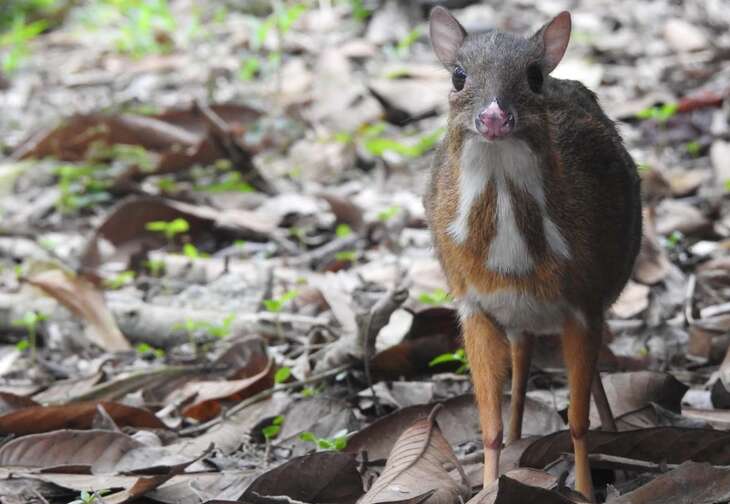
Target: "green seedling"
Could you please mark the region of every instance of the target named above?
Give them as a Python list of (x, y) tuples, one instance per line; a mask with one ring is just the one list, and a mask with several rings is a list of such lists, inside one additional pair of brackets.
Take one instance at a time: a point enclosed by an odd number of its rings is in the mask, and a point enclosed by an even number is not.
[(144, 342), (136, 345), (135, 349), (139, 354), (143, 355), (147, 355), (152, 354), (158, 358), (164, 358), (165, 354), (164, 350), (160, 348), (156, 348), (149, 344)]
[(56, 168), (55, 172), (58, 177), (58, 184), (60, 195), (56, 205), (59, 212), (68, 214), (111, 200), (111, 195), (106, 191), (112, 182), (100, 178), (101, 165), (87, 164), (89, 165), (63, 165)]
[(68, 504), (103, 504), (102, 496), (110, 491), (106, 490), (93, 492), (85, 491), (86, 490), (80, 492), (79, 498), (72, 501)]
[(677, 247), (684, 237), (684, 235), (679, 231), (674, 230), (671, 234), (666, 237), (666, 248), (673, 249)]
[(308, 10), (308, 6), (303, 3), (297, 3), (278, 12), (274, 12), (261, 23), (256, 31), (255, 41), (258, 47), (263, 46), (271, 30), (276, 28), (282, 36), (286, 34), (294, 23)]
[(349, 225), (345, 224), (339, 224), (336, 228), (335, 233), (338, 238), (344, 238), (349, 236), (352, 234), (352, 230)]
[(346, 432), (342, 432), (337, 434), (331, 438), (320, 438), (311, 432), (303, 432), (299, 435), (299, 439), (303, 441), (313, 443), (318, 451), (343, 451), (347, 446), (347, 441)]
[(456, 371), (456, 373), (461, 374), (465, 373), (469, 370), (469, 365), (465, 353), (464, 349), (459, 349), (453, 353), (445, 353), (438, 356), (433, 359), (429, 362), (429, 366), (432, 367), (444, 363), (448, 363), (455, 362), (460, 364), (460, 366)]
[(145, 228), (150, 231), (162, 233), (170, 243), (172, 242), (176, 236), (188, 232), (190, 228), (188, 221), (182, 218), (177, 218), (171, 221), (153, 221), (146, 223)]
[(213, 193), (228, 192), (241, 192), (246, 193), (254, 191), (253, 187), (248, 183), (244, 181), (240, 172), (231, 172), (226, 174), (220, 182), (213, 183), (205, 185), (194, 186), (196, 190)]
[(42, 20), (26, 23), (25, 13), (16, 16), (13, 21), (8, 31), (0, 36), (0, 53), (2, 56), (2, 69), (5, 73), (10, 74), (16, 71), (20, 66), (22, 62), (30, 53), (29, 43), (48, 28), (48, 21)]
[(730, 180), (726, 180), (724, 184), (726, 191), (729, 191), (730, 193)]
[(285, 382), (290, 378), (291, 374), (291, 368), (287, 367), (283, 367), (278, 369), (274, 376), (274, 380), (276, 384), (281, 384)]
[(121, 289), (120, 288), (133, 282), (135, 276), (135, 272), (130, 270), (126, 270), (114, 276), (113, 278), (107, 279), (103, 282), (106, 288), (113, 290)]
[(162, 177), (157, 180), (156, 183), (157, 186), (160, 191), (170, 193), (177, 191), (177, 183), (173, 177), (165, 176), (167, 177)]
[(645, 120), (648, 119), (652, 119), (662, 124), (666, 122), (677, 114), (678, 110), (678, 103), (667, 103), (660, 106), (650, 107), (640, 111), (636, 115), (637, 118)]
[(393, 219), (401, 210), (399, 206), (395, 205), (379, 212), (377, 215), (378, 220), (385, 223)]
[(244, 60), (241, 65), (239, 72), (239, 78), (244, 81), (250, 81), (254, 79), (259, 72), (261, 68), (261, 62), (259, 58), (255, 57), (249, 57)]
[(232, 326), (236, 318), (236, 314), (230, 314), (224, 318), (221, 324), (207, 323), (202, 327), (210, 336), (220, 339), (223, 339), (231, 334)]
[(19, 345), (25, 349), (30, 348), (32, 361), (35, 363), (37, 359), (37, 334), (39, 326), (43, 321), (47, 319), (47, 316), (37, 311), (29, 311), (24, 314), (22, 318), (12, 321), (12, 325), (15, 327), (22, 327), (28, 332), (27, 345)]
[(369, 138), (364, 141), (364, 148), (373, 155), (381, 158), (387, 152), (392, 152), (408, 158), (416, 158), (421, 156), (435, 147), (438, 143), (444, 132), (443, 128), (440, 128), (434, 132), (420, 137), (415, 144), (405, 143), (395, 140), (378, 136)]
[(351, 250), (341, 251), (335, 254), (335, 260), (340, 261), (354, 263), (358, 260), (358, 255), (357, 251)]
[(364, 22), (366, 20), (371, 16), (372, 12), (364, 6), (364, 0), (350, 0), (350, 4), (352, 16), (354, 19), (360, 22)]
[(448, 292), (439, 288), (429, 293), (423, 293), (418, 297), (419, 301), (425, 304), (434, 305), (440, 305), (450, 301), (451, 300), (450, 296)]
[(403, 57), (408, 55), (413, 44), (421, 37), (422, 33), (419, 28), (414, 28), (399, 41), (396, 47), (397, 54)]
[(279, 415), (273, 419), (271, 424), (267, 426), (262, 428), (261, 432), (267, 442), (277, 437), (281, 430), (284, 419), (284, 416)]
[(116, 49), (120, 52), (138, 58), (151, 54), (158, 54), (169, 53), (172, 49), (172, 41), (171, 34), (175, 32), (177, 25), (167, 0), (107, 0), (107, 2), (116, 7), (119, 24), (118, 34), (116, 40)]
[(156, 277), (160, 277), (164, 274), (165, 268), (165, 261), (158, 259), (145, 260), (144, 264), (151, 276)]
[(687, 152), (691, 157), (695, 158), (699, 156), (700, 155), (701, 145), (698, 141), (691, 141), (686, 144), (685, 148)]
[(318, 394), (321, 390), (312, 386), (306, 386), (301, 390), (301, 394), (303, 398), (313, 397)]
[(200, 252), (196, 246), (190, 243), (184, 243), (182, 252), (185, 256), (191, 259), (197, 259), (209, 257), (209, 254), (202, 252)]
[(266, 310), (272, 313), (280, 313), (285, 305), (289, 302), (293, 300), (298, 296), (298, 292), (295, 290), (289, 290), (281, 296), (277, 298), (273, 298), (264, 300), (263, 303)]

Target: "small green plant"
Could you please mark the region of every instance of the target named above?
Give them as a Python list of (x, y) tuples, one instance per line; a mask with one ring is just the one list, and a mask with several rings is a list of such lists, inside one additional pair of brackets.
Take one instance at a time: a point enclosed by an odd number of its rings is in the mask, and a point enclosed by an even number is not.
[(261, 432), (267, 442), (277, 437), (281, 431), (282, 425), (284, 421), (284, 417), (280, 415), (273, 419), (271, 424), (267, 426), (262, 428)]
[(164, 358), (165, 354), (164, 350), (160, 348), (156, 348), (148, 343), (143, 343), (136, 344), (135, 348), (136, 352), (142, 355), (146, 355), (151, 354), (158, 358)]
[(2, 56), (2, 69), (5, 73), (10, 74), (17, 70), (25, 58), (30, 54), (29, 43), (48, 28), (48, 21), (42, 20), (26, 23), (25, 13), (21, 13), (14, 18), (9, 30), (5, 33), (0, 35), (0, 53)]
[(699, 156), (701, 148), (701, 144), (697, 141), (690, 141), (692, 142), (688, 142), (685, 146), (686, 151), (691, 157), (695, 158)]
[(281, 384), (285, 382), (290, 378), (291, 374), (291, 368), (287, 367), (282, 367), (277, 370), (274, 377), (275, 384)]
[(208, 184), (195, 186), (196, 190), (212, 193), (229, 192), (241, 192), (246, 193), (254, 191), (254, 188), (248, 183), (244, 181), (241, 173), (233, 171), (224, 175), (221, 181)]
[(439, 288), (429, 293), (424, 293), (420, 294), (418, 298), (421, 303), (432, 305), (440, 305), (450, 301), (449, 293), (442, 289)]
[(172, 49), (172, 41), (171, 34), (175, 31), (177, 24), (172, 14), (168, 0), (106, 0), (106, 2), (117, 9), (118, 33), (116, 40), (116, 49), (120, 52), (138, 58), (151, 54), (169, 53)]
[(347, 446), (347, 433), (345, 432), (338, 433), (331, 438), (320, 438), (311, 432), (302, 432), (298, 437), (303, 441), (313, 443), (317, 449), (317, 451), (343, 451)]
[(282, 295), (276, 298), (267, 299), (263, 301), (264, 306), (266, 310), (272, 313), (280, 313), (285, 305), (289, 302), (293, 300), (298, 296), (298, 292), (295, 290), (289, 290)]
[(358, 21), (362, 22), (366, 20), (371, 16), (372, 12), (364, 6), (364, 0), (350, 0), (351, 12), (354, 19)]
[(188, 232), (190, 228), (188, 221), (182, 218), (177, 218), (171, 221), (153, 221), (146, 223), (145, 228), (150, 231), (162, 233), (170, 243), (172, 242), (176, 236)]
[(231, 334), (232, 326), (236, 318), (236, 315), (232, 313), (223, 319), (222, 323), (218, 324), (210, 323), (205, 323), (203, 328), (207, 333), (216, 338), (221, 339), (225, 338)]
[(165, 268), (165, 262), (160, 259), (149, 259), (144, 262), (144, 266), (146, 267), (152, 277), (160, 277), (164, 274)]
[(420, 28), (414, 28), (399, 41), (396, 47), (396, 50), (399, 56), (404, 57), (408, 56), (410, 52), (411, 46), (421, 37), (422, 33)]
[(336, 228), (335, 233), (338, 238), (344, 238), (351, 235), (352, 234), (352, 230), (349, 225), (345, 224), (339, 224)]
[(396, 140), (379, 136), (368, 138), (364, 141), (364, 148), (373, 155), (381, 158), (387, 152), (393, 152), (407, 158), (416, 158), (421, 156), (436, 146), (444, 131), (442, 127), (434, 132), (424, 135), (418, 138), (417, 142), (413, 144), (411, 143), (406, 144)]
[(85, 490), (80, 492), (79, 498), (69, 503), (70, 504), (103, 504), (102, 498), (103, 494), (108, 493), (108, 490), (102, 491), (90, 492)]
[(316, 395), (320, 392), (320, 389), (312, 386), (305, 386), (301, 391), (301, 395), (306, 398), (310, 397), (314, 397)]
[(105, 279), (104, 283), (105, 287), (112, 290), (116, 290), (133, 282), (135, 276), (135, 272), (130, 270), (125, 271), (121, 272), (109, 279)]
[(233, 323), (235, 320), (235, 314), (229, 314), (220, 324), (204, 321), (199, 321), (188, 319), (182, 323), (178, 323), (173, 326), (173, 330), (184, 330), (188, 336), (189, 342), (197, 354), (197, 350), (196, 335), (202, 333), (220, 339), (227, 337), (231, 332)]
[(37, 334), (39, 326), (43, 321), (47, 319), (47, 316), (36, 311), (29, 311), (24, 314), (22, 318), (12, 321), (12, 325), (15, 327), (22, 327), (28, 332), (27, 345), (19, 345), (24, 349), (30, 348), (32, 361), (35, 363), (37, 358)]
[(429, 366), (432, 367), (440, 364), (445, 363), (455, 362), (460, 364), (460, 367), (455, 372), (461, 374), (468, 372), (469, 366), (465, 353), (464, 349), (459, 349), (452, 353), (445, 353), (438, 356), (433, 359), (429, 362)]
[(340, 261), (354, 263), (357, 261), (358, 255), (357, 251), (353, 250), (349, 250), (345, 251), (340, 251), (335, 254), (335, 260)]
[(247, 57), (242, 63), (239, 72), (239, 78), (244, 81), (250, 81), (254, 79), (259, 72), (261, 67), (261, 60), (256, 57)]
[(666, 237), (665, 241), (667, 249), (673, 249), (677, 247), (680, 243), (684, 237), (683, 233), (675, 230), (671, 234)]
[(160, 191), (165, 192), (171, 193), (177, 191), (177, 182), (173, 177), (169, 176), (161, 177), (155, 182), (157, 186)]
[(678, 103), (667, 103), (660, 106), (650, 107), (637, 112), (636, 117), (644, 120), (649, 119), (653, 119), (662, 124), (666, 122), (677, 114), (678, 110)]
[(377, 214), (377, 218), (382, 222), (387, 222), (393, 219), (401, 210), (399, 206), (395, 205), (381, 211)]
[(22, 339), (16, 343), (16, 348), (19, 352), (23, 352), (27, 351), (30, 347), (30, 343), (27, 337)]
[(99, 179), (100, 165), (88, 164), (84, 165), (63, 165), (56, 168), (55, 172), (58, 177), (58, 184), (60, 195), (56, 205), (59, 212), (69, 214), (110, 200), (111, 196), (107, 191), (111, 181)]
[(196, 246), (190, 243), (184, 243), (182, 251), (183, 255), (191, 259), (198, 259), (202, 258), (209, 257), (209, 254), (202, 252), (200, 252)]

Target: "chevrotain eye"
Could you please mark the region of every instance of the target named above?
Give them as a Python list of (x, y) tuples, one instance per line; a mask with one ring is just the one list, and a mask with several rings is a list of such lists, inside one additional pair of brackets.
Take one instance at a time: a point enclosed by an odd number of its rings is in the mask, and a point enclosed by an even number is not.
[(537, 64), (530, 64), (527, 69), (527, 76), (528, 84), (531, 90), (536, 93), (539, 93), (541, 90), (543, 82), (543, 75), (541, 70)]
[(454, 87), (456, 91), (461, 91), (464, 87), (466, 78), (466, 74), (463, 68), (457, 66), (453, 72), (452, 77), (452, 82)]

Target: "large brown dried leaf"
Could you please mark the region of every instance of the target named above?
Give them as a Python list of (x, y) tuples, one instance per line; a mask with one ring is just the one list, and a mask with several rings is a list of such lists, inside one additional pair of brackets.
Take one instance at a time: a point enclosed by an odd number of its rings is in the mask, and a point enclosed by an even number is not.
[(103, 238), (116, 247), (116, 254), (124, 257), (128, 257), (143, 250), (161, 246), (165, 243), (161, 234), (146, 230), (146, 223), (153, 221), (169, 221), (179, 218), (184, 218), (190, 226), (189, 234), (195, 238), (211, 232), (212, 228), (219, 228), (237, 231), (242, 237), (256, 237), (267, 236), (275, 231), (278, 224), (278, 219), (269, 218), (260, 214), (240, 209), (221, 210), (201, 205), (192, 205), (159, 197), (146, 196), (141, 198), (136, 196), (125, 199), (112, 209), (90, 239), (79, 262), (85, 270), (94, 270), (100, 263), (98, 240)]
[(470, 504), (508, 504), (529, 503), (552, 504), (574, 504), (575, 501), (571, 500), (557, 492), (534, 486), (529, 485), (503, 475), (493, 484), (485, 488), (467, 502)]
[(256, 495), (273, 497), (280, 496), (313, 504), (353, 504), (362, 493), (362, 483), (354, 455), (334, 452), (322, 452), (295, 458), (259, 476), (245, 492), (240, 501), (247, 502), (247, 498)]
[(730, 469), (713, 467), (709, 464), (687, 461), (676, 469), (660, 476), (635, 490), (621, 496), (607, 500), (607, 504), (661, 504), (672, 503), (713, 504), (730, 500)]
[(131, 346), (119, 329), (113, 316), (107, 307), (102, 293), (97, 287), (82, 276), (75, 276), (59, 269), (51, 269), (34, 274), (27, 278), (28, 283), (43, 290), (72, 312), (86, 321), (87, 325), (86, 333), (91, 342), (108, 351), (122, 351), (131, 349)]
[(0, 392), (0, 415), (5, 415), (12, 412), (32, 407), (40, 406), (37, 402), (30, 398), (7, 392)]
[(122, 427), (127, 426), (139, 428), (154, 428), (165, 429), (164, 424), (153, 414), (146, 410), (117, 403), (105, 402), (84, 402), (53, 406), (38, 406), (26, 408), (6, 414), (0, 417), (0, 433), (20, 435), (43, 433), (61, 429), (90, 429), (97, 411), (97, 404), (102, 406), (118, 426)]
[(116, 432), (91, 430), (87, 431), (61, 430), (49, 433), (30, 435), (10, 441), (0, 448), (0, 465), (59, 470), (73, 468), (77, 470), (85, 468), (94, 474), (125, 473), (168, 474), (172, 467), (191, 462), (197, 457), (190, 458), (175, 454), (165, 448), (149, 447), (127, 435)]
[[(588, 431), (587, 438), (589, 452), (655, 462), (681, 463), (687, 460), (710, 463), (714, 465), (730, 465), (730, 453), (727, 449), (730, 442), (730, 433), (721, 431), (672, 427), (658, 427), (622, 432)], [(520, 466), (526, 467), (541, 468), (556, 460), (564, 453), (572, 453), (572, 444), (569, 431), (562, 431), (538, 439), (525, 449), (520, 459)]]
[(359, 500), (357, 504), (371, 504), (402, 501), (420, 502), (432, 504), (451, 504), (459, 498), (467, 499), (471, 492), (471, 487), (462, 470), (462, 481), (455, 481), (444, 466), (451, 465), (460, 469), (461, 465), (455, 456), (448, 442), (441, 432), (434, 419), (438, 406), (428, 418), (417, 421), (402, 433), (392, 450), (382, 473), (368, 492)]
[[(353, 453), (358, 453), (363, 450), (367, 451), (369, 460), (381, 460), (387, 457), (400, 435), (410, 426), (416, 422), (427, 417), (434, 405), (428, 404), (403, 408), (377, 420), (349, 438), (346, 450)], [(472, 394), (464, 394), (444, 401), (437, 415), (441, 431), (450, 444), (455, 446), (467, 441), (480, 440), (480, 426), (478, 413)], [(528, 397), (525, 403), (525, 413), (523, 432), (525, 436), (536, 434), (544, 435), (563, 428), (565, 423), (553, 408)], [(503, 420), (507, 423), (509, 411), (509, 396), (503, 398)]]
[[(639, 371), (634, 372), (607, 374), (601, 377), (612, 412), (616, 417), (629, 412), (643, 408), (651, 402), (658, 404), (664, 408), (677, 413), (681, 412), (681, 401), (688, 387), (669, 374), (652, 371)], [(600, 425), (600, 419), (595, 405), (592, 401), (591, 406), (590, 420), (592, 425)]]
[(273, 361), (269, 361), (264, 368), (259, 370), (252, 376), (238, 380), (222, 381), (203, 381), (187, 383), (183, 389), (183, 395), (195, 395), (195, 402), (183, 410), (183, 415), (201, 421), (206, 421), (218, 415), (222, 409), (221, 401), (234, 402), (241, 401), (273, 386), (274, 382), (275, 369)]

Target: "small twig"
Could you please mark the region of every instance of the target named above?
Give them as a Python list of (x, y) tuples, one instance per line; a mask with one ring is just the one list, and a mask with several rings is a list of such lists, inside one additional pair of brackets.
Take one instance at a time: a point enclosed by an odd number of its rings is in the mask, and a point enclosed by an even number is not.
[(205, 430), (224, 421), (227, 418), (240, 412), (249, 406), (270, 397), (274, 392), (290, 390), (303, 386), (313, 384), (336, 375), (349, 369), (352, 365), (348, 364), (308, 377), (302, 380), (281, 384), (263, 391), (240, 402), (216, 418), (207, 422), (181, 430), (179, 434), (182, 436), (189, 436)]

